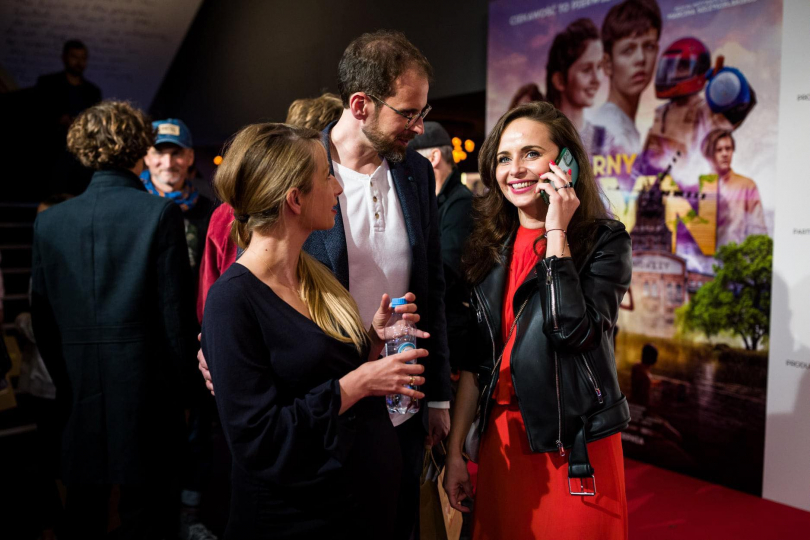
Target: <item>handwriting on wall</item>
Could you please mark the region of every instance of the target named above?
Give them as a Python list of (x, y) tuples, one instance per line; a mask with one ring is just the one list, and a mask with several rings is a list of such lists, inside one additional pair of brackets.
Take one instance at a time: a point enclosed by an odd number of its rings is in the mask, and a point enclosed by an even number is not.
[(9, 0), (4, 0), (0, 6), (0, 64), (14, 79), (20, 88), (33, 86), (40, 75), (62, 70), (61, 52), (64, 41), (78, 38), (89, 47), (89, 59), (86, 77), (101, 87), (104, 97), (114, 97), (132, 100), (144, 107), (148, 107), (199, 7), (201, 0)]

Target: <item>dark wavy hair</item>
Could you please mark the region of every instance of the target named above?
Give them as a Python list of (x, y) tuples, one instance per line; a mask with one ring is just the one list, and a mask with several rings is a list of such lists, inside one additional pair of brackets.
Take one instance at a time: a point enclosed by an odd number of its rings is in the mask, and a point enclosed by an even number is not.
[(375, 32), (363, 34), (348, 45), (339, 63), (338, 74), (338, 89), (344, 108), (348, 108), (350, 96), (357, 92), (367, 92), (381, 99), (394, 96), (394, 81), (406, 71), (415, 67), (431, 82), (433, 75), (432, 67), (426, 58), (401, 32), (384, 30)]
[(87, 51), (87, 46), (81, 41), (76, 39), (72, 39), (64, 42), (62, 54), (65, 55), (71, 50), (75, 50), (75, 49)]
[(548, 61), (546, 67), (546, 97), (555, 107), (559, 107), (561, 103), (561, 93), (552, 82), (554, 73), (560, 73), (564, 81), (567, 81), (568, 70), (573, 63), (584, 53), (589, 41), (594, 41), (599, 39), (598, 29), (589, 18), (581, 18), (572, 22), (563, 31), (556, 35), (549, 52)]
[(87, 109), (79, 115), (70, 127), (67, 136), (67, 147), (85, 167), (97, 170), (106, 169), (132, 169), (154, 143), (155, 134), (150, 121), (146, 114), (127, 102), (108, 100)]
[(609, 217), (601, 192), (594, 178), (589, 159), (576, 129), (565, 115), (548, 102), (531, 102), (512, 109), (500, 118), (482, 145), (479, 156), (479, 170), (483, 184), (488, 190), (485, 195), (475, 198), (473, 204), (473, 229), (466, 245), (462, 259), (463, 272), (470, 284), (478, 284), (500, 260), (505, 241), (517, 228), (519, 224), (517, 208), (506, 200), (496, 179), (497, 153), (503, 131), (512, 122), (521, 118), (528, 118), (544, 125), (548, 128), (552, 142), (560, 149), (568, 148), (581, 168), (575, 190), (580, 203), (567, 228), (567, 239), (577, 266), (592, 248), (598, 222)]
[(660, 39), (662, 20), (660, 8), (655, 0), (626, 0), (621, 3), (613, 6), (608, 12), (602, 24), (601, 35), (604, 51), (608, 56), (613, 57), (613, 46), (616, 41), (628, 37), (640, 36), (645, 33), (651, 28), (655, 29)]

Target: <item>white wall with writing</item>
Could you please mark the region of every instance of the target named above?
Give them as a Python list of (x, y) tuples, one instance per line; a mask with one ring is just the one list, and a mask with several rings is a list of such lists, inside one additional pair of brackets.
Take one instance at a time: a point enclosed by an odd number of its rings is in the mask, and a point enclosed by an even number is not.
[(810, 50), (810, 35), (807, 30), (810, 19), (810, 3), (805, 0), (784, 0), (782, 70), (777, 157), (771, 184), (776, 190), (771, 328), (770, 333), (766, 433), (763, 484), (763, 497), (810, 511), (810, 366), (810, 233), (810, 214), (807, 210), (810, 193), (806, 163), (807, 147), (810, 136), (810, 101), (802, 98), (810, 92), (810, 72), (807, 68), (806, 51)]
[(38, 76), (62, 70), (61, 53), (64, 42), (71, 39), (79, 39), (87, 45), (89, 52), (88, 68), (85, 77), (100, 87), (105, 98), (128, 99), (145, 108), (149, 106), (189, 27), (200, 5), (203, 0), (3, 0), (0, 4), (0, 64), (14, 79), (19, 88), (34, 86)]

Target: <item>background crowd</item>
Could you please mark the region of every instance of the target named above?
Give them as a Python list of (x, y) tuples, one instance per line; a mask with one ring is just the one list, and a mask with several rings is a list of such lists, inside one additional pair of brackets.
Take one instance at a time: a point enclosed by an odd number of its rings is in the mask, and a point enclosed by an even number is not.
[[(432, 66), (401, 33), (381, 31), (360, 36), (347, 47), (338, 67), (339, 94), (294, 101), (284, 124), (258, 124), (242, 129), (228, 145), (214, 183), (217, 202), (198, 187), (191, 132), (180, 118), (151, 120), (125, 101), (105, 101), (81, 75), (87, 51), (78, 41), (65, 44), (65, 72), (43, 79), (67, 105), (59, 113), (61, 155), (52, 162), (62, 196), (48, 200), (34, 227), (30, 317), (20, 319), (47, 380), (49, 406), (43, 409), (46, 471), (38, 480), (50, 499), (38, 525), (43, 536), (96, 539), (112, 529), (121, 538), (214, 538), (199, 509), (211, 473), (216, 406), (232, 458), (232, 488), (227, 538), (333, 536), (419, 538), (420, 482), (426, 450), (448, 437), (455, 379), (464, 371), (450, 444), (446, 488), (457, 511), (472, 495), (460, 451), (477, 403), (483, 402), (482, 434), (490, 405), (494, 417), (480, 456), (489, 502), (475, 513), (474, 538), (497, 538), (508, 530), (515, 511), (524, 519), (516, 538), (569, 530), (621, 538), (627, 533), (621, 449), (617, 433), (627, 424), (626, 403), (617, 386), (611, 338), (619, 303), (629, 283), (629, 237), (621, 224), (608, 219), (575, 126), (551, 104), (530, 102), (505, 115), (485, 143), (480, 162), (488, 194), (475, 202), (455, 169), (451, 138), (440, 125), (426, 121)], [(407, 314), (419, 323), (419, 347), (378, 361), (391, 297), (415, 297)], [(556, 433), (540, 398), (526, 396), (519, 407), (520, 382), (543, 380), (542, 396), (552, 396), (548, 367), (569, 355), (564, 407), (558, 369)], [(380, 397), (404, 389), (425, 402), (419, 412), (385, 417)], [(539, 466), (558, 471), (532, 486), (520, 484), (525, 504), (510, 504), (511, 487)], [(541, 356), (550, 363), (542, 373), (517, 371), (518, 358)], [(513, 312), (522, 284), (537, 281), (542, 263), (547, 279)], [(597, 494), (586, 442), (606, 496), (586, 507), (580, 498)], [(527, 339), (516, 325), (531, 297), (527, 326), (548, 339)], [(582, 167), (579, 177), (559, 162), (564, 147)], [(508, 375), (479, 386), (478, 376), (499, 369)], [(488, 359), (487, 331), (504, 361)], [(578, 527), (549, 517), (561, 512), (576, 517)], [(498, 447), (508, 456), (504, 475), (497, 468)], [(313, 322), (323, 331), (303, 340)], [(470, 309), (470, 285), (476, 285), (476, 300)], [(472, 230), (475, 250), (463, 247)], [(503, 265), (512, 273), (504, 291)], [(583, 397), (582, 378), (594, 385)], [(572, 368), (581, 356), (584, 371)]]
[[(146, 538), (168, 530), (182, 538), (214, 538), (199, 510), (215, 465), (213, 444), (220, 428), (213, 399), (196, 368), (197, 337), (209, 288), (241, 253), (231, 233), (233, 207), (220, 202), (196, 166), (192, 134), (182, 119), (152, 120), (125, 102), (103, 101), (99, 88), (83, 77), (90, 53), (84, 44), (73, 39), (63, 46), (64, 71), (39, 78), (34, 99), (48, 104), (37, 121), (47, 128), (47, 146), (42, 147), (50, 183), (39, 192), (45, 194), (39, 213), (67, 201), (71, 202), (37, 221), (31, 294), (32, 311), (19, 314), (16, 321), (25, 355), (22, 381), (23, 408), (32, 410), (37, 427), (38, 466), (43, 468), (37, 482), (37, 523), (28, 527), (44, 537), (97, 537), (118, 526), (120, 534)], [(472, 195), (462, 184), (453, 158), (451, 138), (439, 124), (418, 122), (425, 132), (408, 145), (429, 160), (420, 167), (436, 186), (431, 198), (438, 201), (437, 233), (441, 235), (443, 251), (431, 254), (432, 279), (447, 280), (448, 336), (455, 350), (469, 346), (464, 334), (466, 291), (459, 274), (461, 248), (470, 228)], [(416, 519), (424, 440), (432, 422), (435, 440), (443, 439), (449, 428), (450, 381), (444, 373), (445, 388), (403, 436), (410, 474), (406, 476), (405, 521), (400, 527), (407, 539)], [(291, 102), (285, 124), (320, 131), (338, 120), (345, 109), (339, 96), (329, 93)], [(447, 369), (447, 356), (434, 360), (435, 369)], [(406, 40), (396, 43), (421, 56)], [(119, 503), (116, 511), (108, 512), (109, 500)], [(432, 309), (443, 309), (445, 302), (437, 301)]]

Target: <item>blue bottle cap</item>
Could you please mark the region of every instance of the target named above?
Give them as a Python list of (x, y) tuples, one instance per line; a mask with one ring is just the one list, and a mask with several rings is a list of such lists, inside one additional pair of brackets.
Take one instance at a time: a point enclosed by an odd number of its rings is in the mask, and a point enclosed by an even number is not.
[(391, 306), (394, 307), (408, 304), (408, 301), (404, 298), (393, 298), (391, 301)]

